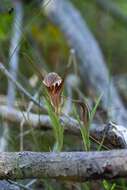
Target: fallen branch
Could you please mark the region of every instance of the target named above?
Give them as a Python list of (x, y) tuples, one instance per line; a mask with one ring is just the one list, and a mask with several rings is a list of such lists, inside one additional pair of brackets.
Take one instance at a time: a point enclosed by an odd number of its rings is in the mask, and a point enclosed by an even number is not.
[(43, 178), (49, 178), (63, 180), (82, 182), (89, 180), (106, 179), (113, 179), (123, 177), (127, 177), (127, 150), (116, 150), (112, 151), (92, 152), (65, 152), (57, 153), (53, 152), (49, 153), (22, 152), (18, 152), (14, 153), (10, 152), (4, 152), (0, 154), (0, 179), (12, 179)]
[[(112, 83), (105, 63), (103, 55), (97, 42), (93, 35), (91, 33), (87, 25), (83, 19), (80, 15), (80, 14), (73, 6), (69, 1), (63, 0), (57, 0), (49, 1), (49, 2), (45, 7), (45, 3), (48, 1), (44, 0), (43, 9), (48, 18), (49, 18), (51, 22), (58, 26), (59, 28), (63, 33), (69, 45), (74, 49), (77, 56), (79, 60), (79, 65), (81, 76), (83, 80), (83, 82), (87, 82), (87, 85), (91, 86), (93, 90), (92, 94), (93, 93), (95, 93), (98, 97), (98, 95), (103, 94), (102, 101), (102, 105), (104, 110), (106, 110), (110, 118), (114, 121), (125, 126), (126, 128), (127, 118), (127, 112), (121, 100), (115, 87)], [(109, 95), (110, 93), (110, 97), (109, 99)]]
[[(101, 143), (104, 140), (103, 144), (108, 147), (111, 148), (127, 148), (127, 130), (125, 127), (111, 123), (104, 125), (101, 126), (98, 124), (93, 123), (91, 126), (90, 131), (91, 138)], [(21, 111), (17, 110), (13, 108), (10, 110), (5, 106), (0, 106), (0, 116), (12, 122), (16, 122), (19, 123), (23, 120), (24, 120), (24, 124), (27, 125), (33, 126), (35, 128), (40, 129), (40, 126), (42, 130), (52, 129), (52, 124), (50, 119), (48, 115), (38, 115), (33, 113)], [(67, 116), (63, 115), (65, 116), (61, 116), (60, 120), (62, 125), (66, 131), (70, 133), (75, 135), (79, 135), (80, 133), (80, 126), (78, 122), (74, 118)]]

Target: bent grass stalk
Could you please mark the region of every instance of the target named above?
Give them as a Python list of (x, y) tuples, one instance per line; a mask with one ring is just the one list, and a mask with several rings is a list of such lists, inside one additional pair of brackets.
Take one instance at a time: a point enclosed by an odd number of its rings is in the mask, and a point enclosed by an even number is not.
[[(81, 121), (79, 115), (78, 115), (76, 110), (74, 106), (74, 113), (78, 122), (80, 126), (80, 130), (82, 137), (83, 142), (85, 150), (86, 151), (90, 151), (90, 138), (89, 129), (90, 127), (96, 112), (97, 108), (98, 107), (102, 97), (102, 93), (98, 98), (96, 102), (94, 107), (93, 107), (92, 111), (88, 113), (88, 118), (89, 116), (88, 120), (88, 124), (87, 122), (86, 125), (82, 122)], [(103, 139), (101, 144), (100, 142), (99, 150), (101, 148), (103, 144)]]
[(74, 114), (78, 122), (80, 127), (80, 131), (81, 133), (84, 146), (85, 151), (88, 151), (90, 148), (90, 141), (88, 133), (88, 130), (86, 126), (84, 126), (84, 125), (81, 121), (78, 113), (77, 112), (76, 108), (75, 107), (74, 105)]

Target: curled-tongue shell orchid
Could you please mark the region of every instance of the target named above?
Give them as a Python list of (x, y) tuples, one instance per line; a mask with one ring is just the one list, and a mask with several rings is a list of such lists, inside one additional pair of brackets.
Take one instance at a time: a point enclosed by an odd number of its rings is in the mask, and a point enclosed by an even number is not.
[(60, 112), (61, 102), (61, 96), (63, 84), (63, 80), (57, 73), (53, 72), (49, 73), (44, 77), (44, 78), (43, 82), (46, 87), (47, 87), (51, 102), (51, 103), (54, 108), (56, 113), (59, 113)]

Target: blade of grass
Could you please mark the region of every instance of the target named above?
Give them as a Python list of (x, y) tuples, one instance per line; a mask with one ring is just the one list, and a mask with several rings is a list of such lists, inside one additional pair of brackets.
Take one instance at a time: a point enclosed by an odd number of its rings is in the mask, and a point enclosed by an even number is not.
[(100, 103), (101, 99), (103, 95), (101, 94), (97, 99), (97, 100), (94, 107), (93, 108), (90, 114), (89, 125), (88, 127), (90, 127), (91, 124), (93, 120), (98, 107)]
[(47, 108), (49, 116), (51, 120), (53, 128), (54, 135), (56, 142), (53, 149), (55, 151), (61, 151), (61, 150), (63, 146), (64, 130), (65, 129), (61, 126), (59, 118), (59, 114), (58, 116), (54, 111), (50, 102), (46, 97), (45, 99), (45, 104)]
[(87, 127), (84, 126), (83, 121), (82, 123), (79, 117), (79, 114), (78, 114), (76, 109), (74, 105), (73, 110), (74, 108), (74, 114), (80, 126), (80, 130), (82, 137), (85, 150), (86, 151), (90, 150), (90, 144), (89, 133)]

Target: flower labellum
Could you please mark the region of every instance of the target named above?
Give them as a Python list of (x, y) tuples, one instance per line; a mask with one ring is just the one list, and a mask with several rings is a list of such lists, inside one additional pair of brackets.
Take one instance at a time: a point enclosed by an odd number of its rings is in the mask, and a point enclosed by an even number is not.
[(44, 78), (43, 82), (46, 87), (47, 87), (51, 102), (51, 104), (52, 104), (54, 108), (56, 113), (59, 113), (60, 112), (61, 100), (61, 96), (63, 84), (63, 80), (62, 79), (57, 73), (53, 72), (49, 73), (44, 77)]

